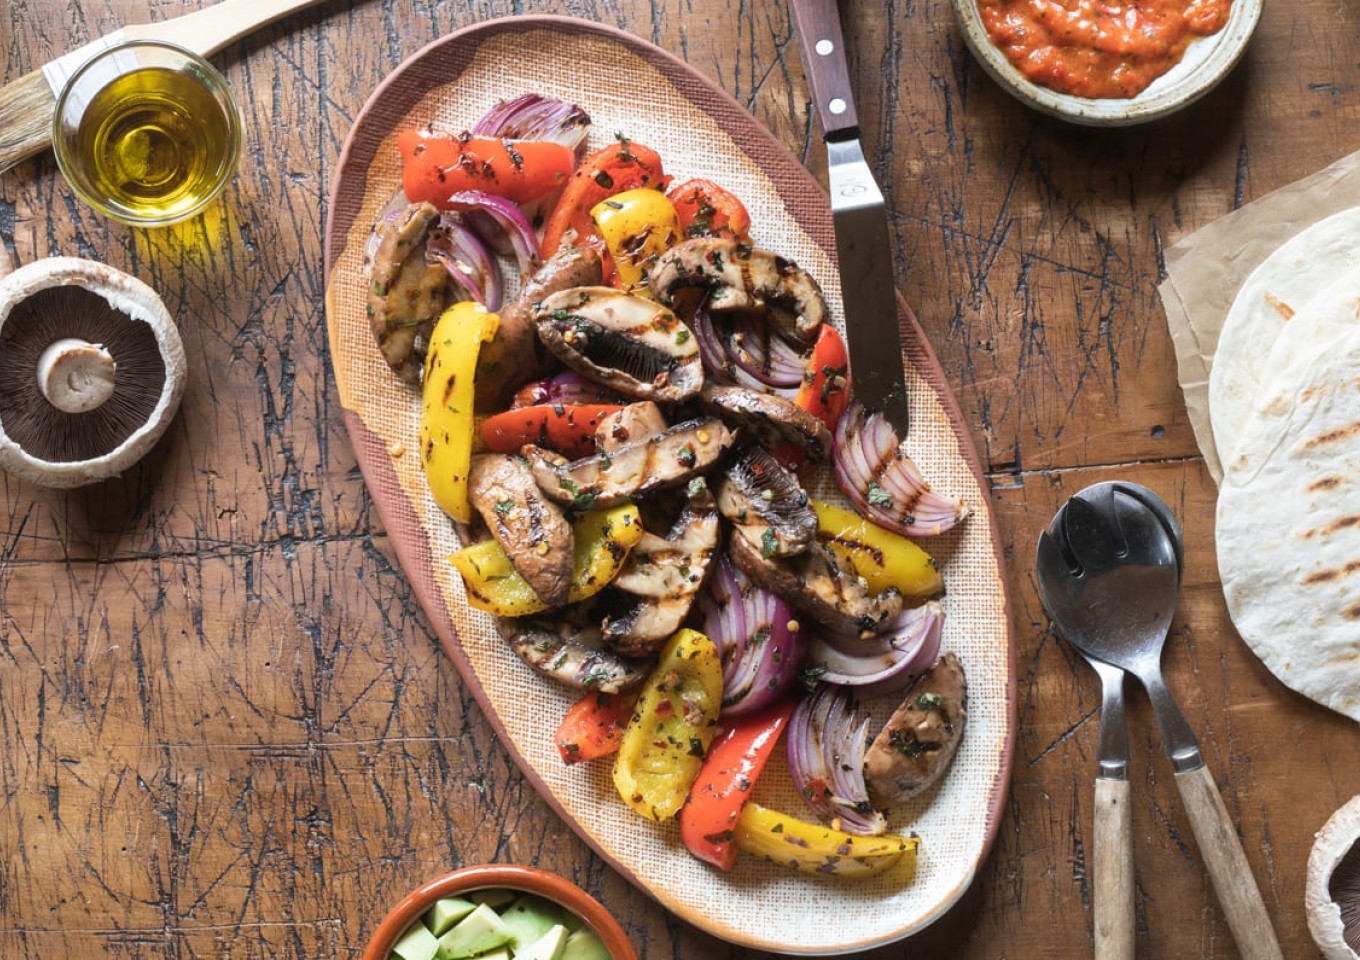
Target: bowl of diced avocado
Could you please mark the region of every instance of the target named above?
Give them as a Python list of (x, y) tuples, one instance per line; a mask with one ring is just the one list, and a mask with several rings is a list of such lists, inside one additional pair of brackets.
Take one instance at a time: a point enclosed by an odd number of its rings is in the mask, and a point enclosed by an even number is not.
[(620, 925), (599, 902), (569, 880), (536, 868), (512, 865), (489, 865), (463, 868), (429, 881), (408, 895), (385, 916), (365, 949), (362, 960), (637, 960), (637, 954)]

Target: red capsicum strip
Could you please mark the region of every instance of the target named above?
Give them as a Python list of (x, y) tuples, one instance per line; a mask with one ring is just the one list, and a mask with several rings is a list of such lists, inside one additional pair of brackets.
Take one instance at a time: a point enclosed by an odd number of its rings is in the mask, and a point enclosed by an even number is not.
[(711, 236), (726, 237), (742, 241), (748, 240), (751, 223), (749, 214), (742, 202), (734, 194), (709, 180), (695, 178), (670, 187), (666, 194), (676, 209), (683, 235), (687, 238)]
[[(822, 421), (833, 435), (850, 398), (850, 379), (848, 354), (844, 339), (831, 324), (823, 324), (816, 340), (801, 383), (794, 399), (796, 404)], [(793, 470), (801, 470), (806, 464), (806, 458), (802, 451), (791, 444), (784, 444), (774, 453), (781, 463)]]
[(483, 421), (480, 428), (482, 438), (488, 449), (499, 453), (516, 454), (526, 443), (550, 448), (572, 459), (578, 459), (595, 453), (594, 435), (602, 420), (622, 407), (617, 404), (541, 404), (509, 410), (492, 416)]
[(513, 141), (487, 137), (461, 136), (425, 128), (404, 130), (398, 134), (398, 146), (403, 158), (403, 189), (411, 203), (427, 201), (446, 210), (448, 199), (454, 193), (467, 190), (483, 191), (523, 204), (543, 199), (568, 183), (574, 167), (574, 152), (563, 145), (547, 141)]
[(732, 870), (737, 858), (734, 831), (738, 816), (775, 746), (794, 708), (793, 702), (783, 702), (746, 716), (734, 718), (712, 745), (679, 818), (682, 840), (692, 855), (723, 870)]
[(617, 752), (625, 729), (631, 716), (636, 699), (635, 694), (610, 694), (592, 690), (568, 710), (557, 731), (555, 741), (562, 759), (569, 765), (592, 760)]
[(621, 139), (586, 158), (571, 178), (546, 223), (542, 244), (544, 260), (550, 258), (559, 248), (570, 232), (574, 232), (576, 245), (591, 245), (604, 254), (608, 253), (590, 212), (595, 205), (613, 195), (628, 190), (647, 187), (663, 190), (668, 180), (664, 173), (660, 157), (653, 149), (626, 139)]

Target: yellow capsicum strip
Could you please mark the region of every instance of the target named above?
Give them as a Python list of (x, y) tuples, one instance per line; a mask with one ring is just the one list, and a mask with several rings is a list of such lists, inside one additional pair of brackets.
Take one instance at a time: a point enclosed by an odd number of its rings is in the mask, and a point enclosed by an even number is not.
[[(575, 603), (597, 593), (616, 577), (622, 568), (629, 552), (640, 540), (644, 533), (637, 506), (626, 504), (617, 507), (592, 511), (583, 515), (573, 524), (574, 560), (569, 602)], [(503, 617), (521, 617), (549, 609), (516, 570), (500, 545), (492, 539), (471, 545), (452, 555), (450, 561), (463, 577), (470, 605)]]
[(936, 596), (943, 591), (943, 581), (934, 559), (912, 540), (877, 526), (854, 512), (814, 499), (812, 504), (818, 519), (818, 537), (825, 542), (839, 561), (865, 579), (871, 592), (876, 594), (894, 586), (907, 598), (925, 599)]
[(648, 820), (663, 821), (674, 817), (683, 805), (716, 732), (722, 692), (722, 664), (715, 644), (699, 631), (683, 629), (674, 634), (660, 652), (658, 663), (642, 688), (632, 716), (622, 738), (613, 773), (615, 785), (625, 802)]
[(866, 877), (881, 873), (903, 862), (913, 866), (920, 838), (891, 835), (867, 837), (854, 835), (789, 816), (748, 801), (742, 809), (735, 827), (735, 841), (740, 850), (805, 872), (850, 877)]
[(467, 490), (473, 434), (474, 375), (481, 344), (492, 339), (498, 329), (499, 317), (479, 304), (467, 301), (454, 304), (441, 315), (433, 330), (425, 363), (420, 428), (420, 448), (423, 467), (435, 501), (451, 518), (462, 523), (470, 523), (471, 513)]
[(660, 190), (641, 188), (618, 193), (600, 202), (590, 211), (612, 258), (619, 278), (625, 290), (634, 291), (645, 285), (646, 276), (657, 257), (679, 241), (681, 237), (679, 218), (671, 201)]

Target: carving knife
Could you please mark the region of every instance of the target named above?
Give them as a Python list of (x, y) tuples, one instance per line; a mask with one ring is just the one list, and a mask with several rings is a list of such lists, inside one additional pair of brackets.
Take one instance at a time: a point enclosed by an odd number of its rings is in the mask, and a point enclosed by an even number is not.
[(908, 412), (893, 272), (894, 239), (889, 227), (883, 195), (863, 156), (836, 0), (789, 0), (805, 71), (828, 150), (828, 181), (844, 305), (847, 343), (854, 395), (868, 409), (881, 411), (902, 440), (907, 434)]

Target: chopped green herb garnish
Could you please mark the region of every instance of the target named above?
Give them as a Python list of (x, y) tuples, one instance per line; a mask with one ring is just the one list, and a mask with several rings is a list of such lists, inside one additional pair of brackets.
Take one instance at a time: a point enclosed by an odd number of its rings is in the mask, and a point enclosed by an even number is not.
[(867, 496), (868, 502), (872, 505), (886, 509), (891, 509), (894, 504), (894, 500), (892, 496), (880, 486), (876, 482), (870, 481), (867, 491)]

